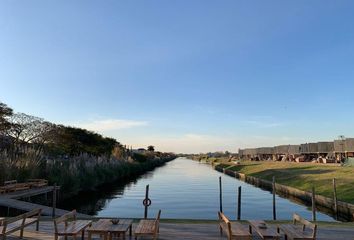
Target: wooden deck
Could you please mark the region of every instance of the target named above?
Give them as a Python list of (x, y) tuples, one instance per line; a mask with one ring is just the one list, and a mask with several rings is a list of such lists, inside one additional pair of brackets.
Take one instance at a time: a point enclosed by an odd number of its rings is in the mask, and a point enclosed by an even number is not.
[[(39, 195), (53, 192), (54, 188), (53, 186), (45, 186), (47, 187), (36, 188), (20, 191), (12, 192), (4, 194), (0, 194), (0, 206), (2, 206), (21, 210), (26, 211), (30, 211), (37, 208), (41, 208), (42, 210), (42, 215), (44, 215), (51, 216), (53, 211), (53, 207), (50, 207), (33, 203), (28, 202), (19, 200), (18, 199), (24, 198), (28, 198)], [(61, 209), (56, 208), (55, 213), (56, 216), (60, 216), (69, 212), (69, 211)], [(78, 213), (77, 216), (79, 217), (84, 218), (91, 217), (88, 215), (82, 214)], [(59, 187), (56, 188), (59, 189)]]
[[(204, 224), (196, 223), (160, 223), (160, 234), (158, 239), (163, 240), (197, 240), (201, 239), (206, 240), (227, 240), (225, 235), (221, 237), (219, 233), (218, 223), (202, 223)], [(322, 227), (320, 226), (318, 230), (318, 235), (317, 239), (322, 240), (354, 240), (354, 224), (353, 227), (327, 227), (329, 226)], [(24, 236), (24, 240), (54, 240), (54, 226), (53, 222), (47, 221), (40, 223), (40, 232), (35, 232), (33, 227), (32, 229), (28, 228), (25, 232)], [(8, 238), (10, 240), (19, 240), (18, 233)], [(262, 239), (254, 233), (252, 239), (257, 240)], [(134, 240), (134, 236), (130, 237), (127, 234), (126, 239)], [(144, 240), (147, 239), (151, 239), (151, 237), (142, 237), (138, 239)], [(137, 223), (133, 223), (133, 232), (137, 224)], [(100, 238), (97, 236), (93, 236), (95, 240)], [(275, 227), (275, 224), (270, 226)], [(282, 240), (285, 238), (282, 235)], [(87, 238), (87, 232), (86, 235)]]
[[(45, 186), (47, 187), (35, 188), (29, 189), (27, 190), (12, 192), (0, 195), (0, 198), (17, 199), (24, 198), (28, 198), (30, 197), (48, 193), (53, 192), (54, 188), (53, 186)], [(57, 187), (58, 190), (61, 188)]]

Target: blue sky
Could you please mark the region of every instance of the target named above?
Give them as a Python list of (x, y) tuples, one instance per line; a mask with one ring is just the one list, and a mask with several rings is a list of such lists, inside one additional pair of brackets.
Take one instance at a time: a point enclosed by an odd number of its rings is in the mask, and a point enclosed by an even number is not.
[(196, 1), (112, 1), (64, 1), (27, 1), (5, 0), (0, 2), (0, 100), (19, 111), (42, 117), (52, 122), (88, 128), (135, 147), (155, 145), (158, 150), (181, 152), (201, 152), (222, 150), (237, 151), (238, 148), (326, 140), (332, 140), (340, 135), (354, 136), (354, 113), (352, 109), (354, 101), (354, 2), (350, 0), (248, 1)]

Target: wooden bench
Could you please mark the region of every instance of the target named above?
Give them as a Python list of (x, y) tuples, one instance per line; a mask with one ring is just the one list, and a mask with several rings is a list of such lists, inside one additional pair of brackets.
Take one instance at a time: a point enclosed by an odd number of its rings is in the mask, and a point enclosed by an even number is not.
[(4, 182), (4, 186), (1, 187), (2, 190), (5, 190), (5, 192), (12, 192), (17, 191), (26, 190), (30, 188), (30, 185), (27, 183), (18, 183), (17, 180), (9, 180), (11, 181), (6, 181)]
[(149, 220), (145, 219), (141, 220), (135, 230), (135, 239), (137, 239), (139, 235), (140, 236), (147, 236), (145, 235), (151, 236), (149, 235), (153, 236), (153, 239), (156, 240), (158, 236), (159, 230), (159, 224), (161, 212), (161, 210), (160, 209), (155, 220)]
[[(316, 238), (317, 229), (317, 225), (312, 223), (301, 217), (298, 214), (294, 213), (293, 216), (293, 224), (283, 224), (278, 226), (278, 232), (283, 231), (285, 235), (285, 239), (300, 240), (300, 239), (307, 240), (315, 240)], [(296, 225), (298, 222), (302, 224), (300, 225)]]
[(249, 240), (251, 239), (251, 235), (249, 232), (248, 227), (236, 222), (231, 223), (227, 217), (221, 212), (218, 212), (220, 233), (222, 236), (223, 232), (227, 235), (227, 239), (230, 240), (234, 239), (241, 240)]
[(4, 182), (4, 186), (3, 186), (0, 188), (6, 191), (4, 192), (11, 192), (16, 190), (16, 188), (17, 180), (9, 180), (11, 181), (6, 181)]
[[(59, 236), (64, 236), (66, 239), (68, 236), (72, 236), (74, 240), (81, 232), (82, 238), (83, 239), (84, 239), (85, 229), (90, 226), (91, 226), (92, 222), (93, 221), (85, 220), (76, 220), (76, 210), (74, 210), (70, 212), (61, 216), (62, 217), (56, 218), (54, 221), (55, 235), (55, 240), (59, 240)], [(64, 225), (61, 229), (60, 225), (61, 225), (64, 224)]]
[(30, 185), (27, 183), (17, 183), (16, 185), (15, 183), (15, 189), (13, 190), (17, 191), (20, 191), (30, 189)]
[(37, 188), (44, 187), (48, 185), (48, 181), (44, 179), (30, 179), (29, 178), (28, 183), (30, 186), (31, 187)]
[(30, 225), (35, 224), (36, 224), (36, 229), (38, 232), (39, 228), (39, 220), (41, 213), (41, 209), (36, 209), (31, 211), (12, 218), (4, 219), (0, 228), (1, 233), (0, 234), (2, 240), (5, 240), (8, 235), (17, 231), (20, 231), (20, 238), (24, 238), (23, 237), (24, 228)]

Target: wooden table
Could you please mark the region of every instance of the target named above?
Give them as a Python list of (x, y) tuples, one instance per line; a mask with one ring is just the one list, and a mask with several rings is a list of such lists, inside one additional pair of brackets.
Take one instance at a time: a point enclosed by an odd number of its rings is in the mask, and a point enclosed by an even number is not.
[(265, 222), (261, 220), (250, 220), (249, 223), (249, 230), (252, 235), (252, 229), (254, 229), (262, 239), (266, 240), (267, 239), (274, 239), (279, 240), (280, 238), (280, 234), (278, 234), (276, 230), (268, 227), (266, 228), (260, 228), (261, 223), (262, 224), (265, 224)]
[(92, 234), (97, 234), (101, 236), (101, 238), (104, 237), (104, 240), (108, 240), (106, 239), (112, 240), (113, 235), (118, 235), (122, 234), (123, 235), (123, 239), (125, 239), (125, 234), (129, 229), (129, 234), (131, 237), (132, 233), (132, 226), (133, 220), (125, 219), (119, 219), (119, 223), (117, 224), (112, 224), (111, 219), (101, 219), (98, 221), (93, 223), (91, 227), (87, 229), (88, 235), (88, 239), (91, 240), (92, 238)]

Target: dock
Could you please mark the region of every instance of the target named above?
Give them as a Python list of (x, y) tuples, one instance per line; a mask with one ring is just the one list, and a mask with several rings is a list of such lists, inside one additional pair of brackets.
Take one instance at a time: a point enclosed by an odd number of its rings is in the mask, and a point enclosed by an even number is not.
[[(41, 208), (42, 210), (42, 215), (51, 216), (55, 217), (56, 216), (60, 216), (69, 212), (69, 211), (57, 208), (54, 206), (50, 207), (21, 200), (18, 199), (28, 199), (34, 196), (38, 196), (39, 195), (53, 193), (55, 189), (58, 191), (61, 187), (47, 186), (46, 187), (36, 188), (20, 191), (12, 192), (0, 195), (0, 206), (26, 211), (30, 211), (34, 209)], [(78, 212), (77, 216), (83, 218), (87, 218), (91, 216), (79, 213)], [(55, 195), (57, 194), (53, 194), (53, 196)]]
[[(160, 225), (160, 233), (158, 239), (161, 240), (201, 240), (199, 239), (208, 240), (225, 240), (228, 238), (224, 235), (220, 236), (217, 222), (205, 223), (162, 223)], [(318, 232), (316, 239), (321, 240), (345, 240), (354, 239), (354, 227), (348, 225), (344, 226), (334, 225), (329, 225), (319, 225)], [(52, 221), (44, 221), (40, 223), (39, 232), (36, 232), (33, 227), (26, 228), (25, 231), (23, 240), (54, 240), (54, 226)], [(10, 240), (20, 240), (18, 232), (7, 238)], [(252, 240), (262, 240), (259, 236), (253, 233)], [(138, 240), (151, 240), (151, 237), (142, 237)], [(127, 233), (126, 239), (133, 240), (134, 236), (130, 237)], [(100, 239), (99, 236), (94, 236), (91, 240), (96, 240)], [(270, 224), (272, 228), (276, 228), (276, 223)], [(137, 224), (135, 221), (133, 224), (133, 231)], [(279, 239), (284, 240), (284, 235)], [(85, 235), (87, 238), (87, 233)]]
[[(36, 188), (32, 188), (27, 190), (11, 192), (10, 193), (2, 194), (0, 195), (0, 199), (15, 199), (28, 198), (39, 195), (44, 194), (50, 193), (54, 191), (54, 186), (44, 186), (46, 187)], [(56, 187), (57, 190), (61, 189), (59, 188), (61, 187)]]

